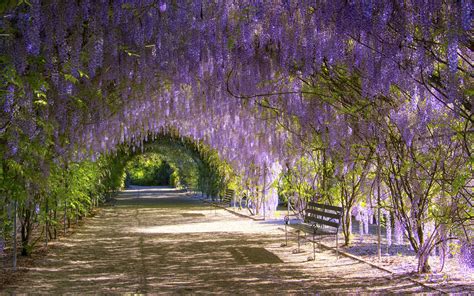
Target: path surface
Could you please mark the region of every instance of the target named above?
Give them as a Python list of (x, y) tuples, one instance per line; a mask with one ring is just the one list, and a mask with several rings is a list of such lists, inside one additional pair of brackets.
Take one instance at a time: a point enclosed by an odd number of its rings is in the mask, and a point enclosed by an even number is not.
[(292, 254), (295, 244), (288, 247), (279, 247), (285, 236), (271, 223), (237, 217), (223, 210), (214, 211), (200, 201), (170, 189), (139, 190), (127, 190), (118, 196), (116, 206), (103, 208), (98, 215), (90, 219), (72, 235), (55, 243), (54, 247), (14, 284), (0, 288), (0, 292), (15, 293), (45, 293), (50, 294), (67, 293), (171, 293), (280, 294), (294, 293), (298, 294), (371, 293), (383, 293), (432, 292), (404, 278), (394, 278), (365, 264), (346, 258), (337, 259), (331, 252), (318, 250), (316, 260), (309, 262), (305, 259), (312, 253)]

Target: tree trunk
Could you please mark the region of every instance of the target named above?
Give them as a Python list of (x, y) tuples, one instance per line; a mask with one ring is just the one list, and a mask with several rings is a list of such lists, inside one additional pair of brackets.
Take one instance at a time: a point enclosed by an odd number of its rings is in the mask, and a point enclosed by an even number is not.
[(350, 209), (348, 209), (344, 208), (343, 219), (342, 224), (342, 228), (344, 239), (344, 246), (348, 246), (350, 244), (351, 234), (352, 233), (351, 230), (352, 220), (351, 213)]
[(377, 154), (377, 252), (378, 260), (381, 260), (381, 192), (380, 194), (381, 186), (381, 181), (380, 177), (381, 169), (380, 158)]
[(64, 208), (63, 225), (63, 230), (65, 236), (67, 232), (67, 201), (65, 201)]
[(48, 241), (49, 223), (49, 212), (48, 199), (46, 196), (45, 203), (45, 227), (44, 225), (45, 233), (45, 247), (49, 246), (48, 245)]
[(31, 236), (32, 216), (32, 212), (31, 210), (27, 208), (24, 212), (22, 219), (21, 226), (21, 236), (22, 248), (21, 255), (24, 256), (29, 256), (30, 254), (31, 248), (29, 244), (30, 236)]
[(344, 238), (344, 246), (349, 246), (350, 242), (351, 242), (352, 226), (352, 216), (351, 214), (353, 203), (352, 201), (353, 199), (347, 195), (344, 186), (344, 177), (341, 182), (341, 203), (343, 208), (342, 219), (342, 230)]
[(53, 229), (54, 229), (53, 232), (53, 239), (57, 239), (57, 211), (55, 207), (54, 211), (53, 216), (54, 221), (56, 222)]
[(429, 264), (429, 257), (430, 255), (428, 251), (422, 251), (418, 258), (418, 273), (431, 273), (431, 267)]
[(13, 231), (12, 235), (13, 245), (13, 270), (16, 271), (17, 267), (17, 216), (18, 206), (18, 202), (16, 199), (14, 202), (13, 221)]

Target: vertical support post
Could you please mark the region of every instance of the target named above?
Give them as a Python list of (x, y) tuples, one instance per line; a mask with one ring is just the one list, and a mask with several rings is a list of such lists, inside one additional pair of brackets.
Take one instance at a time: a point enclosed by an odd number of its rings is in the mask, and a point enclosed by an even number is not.
[(381, 258), (381, 214), (380, 205), (378, 205), (377, 212), (377, 250), (378, 259), (380, 262)]
[(288, 197), (287, 202), (287, 216), (290, 217), (290, 197)]
[[(389, 247), (390, 249), (389, 242), (389, 236), (391, 242), (391, 237), (392, 233), (391, 232), (391, 214), (388, 210), (385, 214), (386, 228), (387, 237), (386, 252), (386, 253), (384, 254), (389, 255)], [(389, 234), (389, 230), (390, 228), (390, 232)]]
[[(322, 187), (321, 185), (323, 192), (322, 193), (323, 201), (326, 197), (326, 178), (327, 174), (326, 163), (326, 151), (324, 148), (322, 151), (322, 162), (323, 166), (322, 181)], [(326, 130), (328, 129), (327, 127)]]
[(298, 238), (298, 250), (297, 250), (299, 254), (300, 252), (300, 230), (297, 230)]
[(264, 172), (262, 196), (263, 216), (264, 215), (263, 219), (266, 220), (266, 163), (264, 163)]
[(339, 259), (338, 244), (338, 232), (336, 232), (336, 259)]
[(210, 196), (210, 189), (209, 180), (206, 180), (206, 197), (211, 197), (211, 198), (214, 202), (214, 197), (212, 196)]
[(288, 240), (287, 227), (287, 223), (285, 223), (285, 246), (288, 246)]
[(377, 173), (377, 248), (378, 260), (381, 261), (381, 204), (380, 183), (380, 164), (379, 157), (377, 163), (378, 168)]
[(69, 222), (67, 218), (67, 200), (69, 192), (68, 191), (68, 179), (67, 181), (68, 173), (68, 164), (66, 161), (65, 166), (65, 175), (63, 175), (64, 180), (63, 178), (65, 189), (66, 194), (65, 198), (64, 211), (63, 224), (64, 222), (64, 235), (66, 235), (67, 231), (68, 222)]
[(49, 246), (48, 245), (48, 241), (49, 225), (49, 212), (48, 199), (46, 196), (45, 205), (45, 247)]
[(12, 237), (13, 243), (13, 260), (13, 271), (16, 271), (17, 269), (17, 206), (18, 208), (17, 200), (15, 200), (14, 203), (13, 223), (13, 233)]
[(316, 229), (313, 229), (313, 260), (315, 260), (315, 248), (316, 250), (315, 245), (315, 235)]
[(65, 236), (67, 232), (67, 200), (65, 200), (64, 209), (63, 224), (64, 224), (63, 227), (64, 225), (63, 229), (64, 227), (63, 231)]
[(8, 221), (0, 220), (0, 255), (2, 255), (4, 251), (5, 247), (6, 239), (4, 232), (5, 226), (4, 228), (4, 223), (5, 223)]
[(57, 211), (59, 207), (58, 206), (58, 198), (56, 195), (55, 200), (55, 206), (53, 212), (53, 218), (55, 222), (54, 225), (54, 239), (57, 239), (57, 231), (58, 233), (57, 224), (58, 226), (57, 219)]

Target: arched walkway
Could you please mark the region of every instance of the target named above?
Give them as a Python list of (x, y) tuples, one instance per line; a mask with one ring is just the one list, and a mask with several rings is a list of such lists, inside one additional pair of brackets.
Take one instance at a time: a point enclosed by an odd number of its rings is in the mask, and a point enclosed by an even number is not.
[(183, 192), (169, 188), (136, 188), (119, 193), (114, 206), (104, 207), (71, 235), (53, 243), (48, 255), (39, 259), (13, 282), (0, 291), (8, 293), (45, 293), (49, 294), (70, 293), (180, 293), (283, 294), (292, 293), (391, 292), (433, 292), (402, 278), (394, 278), (365, 264), (342, 257), (337, 260), (331, 252), (319, 250), (314, 262), (305, 261), (309, 253), (294, 255), (291, 251), (294, 246), (280, 247), (284, 236), (275, 224), (238, 217), (223, 210), (214, 211), (197, 199)]

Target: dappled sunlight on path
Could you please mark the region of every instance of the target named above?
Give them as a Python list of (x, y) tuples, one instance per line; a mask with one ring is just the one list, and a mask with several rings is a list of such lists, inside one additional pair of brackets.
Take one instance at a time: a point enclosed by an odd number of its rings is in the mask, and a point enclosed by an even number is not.
[[(276, 225), (240, 218), (222, 210), (213, 210), (198, 200), (168, 189), (165, 193), (158, 191), (152, 195), (148, 189), (147, 197), (137, 197), (128, 200), (131, 190), (121, 194), (117, 199), (115, 206), (104, 208), (71, 236), (54, 243), (48, 255), (40, 259), (14, 283), (4, 288), (1, 292), (17, 292), (54, 294), (67, 292), (78, 293), (144, 293), (149, 292), (194, 293), (199, 292), (237, 294), (333, 293), (388, 292), (433, 292), (402, 278), (391, 278), (390, 275), (348, 258), (336, 258), (331, 252), (318, 250), (315, 261), (307, 262), (307, 257), (313, 253), (292, 254), (295, 244), (288, 247), (279, 247), (285, 238)], [(164, 199), (162, 193), (168, 196)]]

